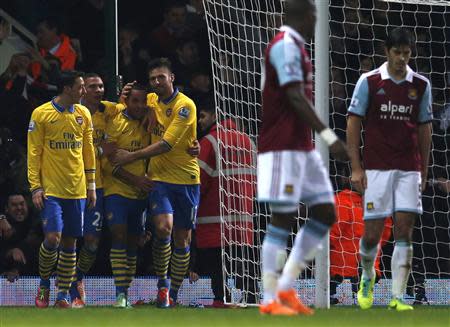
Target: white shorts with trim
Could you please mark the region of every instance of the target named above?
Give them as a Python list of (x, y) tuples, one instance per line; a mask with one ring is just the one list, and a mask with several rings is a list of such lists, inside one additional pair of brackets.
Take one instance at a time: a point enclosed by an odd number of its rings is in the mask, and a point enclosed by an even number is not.
[(333, 190), (328, 173), (318, 152), (314, 150), (308, 152), (302, 151), (289, 151), (268, 152), (264, 153), (258, 155), (258, 163), (257, 167), (258, 179), (257, 187), (258, 201), (263, 202), (269, 202), (273, 211), (281, 213), (285, 213), (296, 211), (300, 201), (310, 206), (326, 203), (334, 203), (334, 197)]
[(420, 172), (416, 171), (386, 170), (366, 170), (367, 182), (367, 188), (364, 195), (364, 219), (374, 219), (392, 216), (394, 212), (401, 211), (422, 214), (421, 183), (421, 177)]

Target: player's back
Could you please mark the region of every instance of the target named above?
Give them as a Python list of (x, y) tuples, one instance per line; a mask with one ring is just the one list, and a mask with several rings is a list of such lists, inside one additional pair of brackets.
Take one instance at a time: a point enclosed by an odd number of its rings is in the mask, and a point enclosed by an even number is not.
[(199, 167), (196, 158), (187, 153), (188, 148), (193, 145), (196, 138), (197, 120), (196, 107), (193, 101), (181, 92), (175, 91), (174, 96), (166, 101), (162, 100), (158, 100), (158, 96), (154, 93), (148, 94), (148, 105), (155, 110), (157, 124), (152, 128), (151, 137), (152, 144), (164, 140), (172, 149), (168, 152), (151, 158), (150, 165), (150, 175), (153, 180), (176, 184), (192, 185), (200, 183), (199, 176)]
[[(86, 198), (86, 186), (83, 156), (83, 146), (89, 146), (84, 144), (86, 131), (92, 128), (91, 115), (87, 108), (79, 104), (75, 104), (66, 111), (52, 100), (38, 107), (33, 111), (28, 132), (28, 146), (29, 174), (30, 184), (34, 184), (34, 166), (32, 162), (36, 155), (40, 156), (40, 164), (39, 178), (47, 196), (53, 196), (68, 199)], [(42, 149), (41, 153), (35, 153), (38, 148)]]
[[(150, 137), (142, 125), (141, 121), (131, 118), (124, 109), (121, 113), (116, 116), (113, 120), (109, 122), (106, 128), (107, 142), (115, 142), (119, 148), (132, 152), (144, 148), (150, 144)], [(108, 161), (103, 162), (104, 172), (104, 192), (105, 196), (115, 194), (123, 196), (130, 199), (140, 199), (145, 198), (146, 194), (117, 178), (112, 175), (113, 169), (110, 163)], [(147, 160), (141, 159), (122, 166), (123, 169), (137, 176), (145, 176), (147, 168)]]
[(313, 148), (312, 141), (312, 133), (310, 127), (300, 120), (291, 106), (285, 90), (293, 84), (303, 88), (304, 95), (312, 102), (312, 65), (308, 54), (304, 47), (304, 40), (298, 33), (288, 26), (283, 26), (280, 31), (269, 44), (266, 50), (263, 71), (264, 76), (262, 125), (257, 147), (260, 153), (270, 151), (293, 150), (309, 151)]

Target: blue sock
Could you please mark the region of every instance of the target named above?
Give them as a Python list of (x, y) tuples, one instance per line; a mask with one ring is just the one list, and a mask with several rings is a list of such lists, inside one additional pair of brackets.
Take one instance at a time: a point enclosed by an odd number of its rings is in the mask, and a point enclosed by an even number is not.
[(50, 279), (42, 279), (41, 277), (40, 282), (40, 287), (49, 289), (50, 287)]
[(69, 297), (68, 292), (64, 291), (59, 291), (57, 294), (57, 298), (58, 302), (60, 300), (69, 300)]

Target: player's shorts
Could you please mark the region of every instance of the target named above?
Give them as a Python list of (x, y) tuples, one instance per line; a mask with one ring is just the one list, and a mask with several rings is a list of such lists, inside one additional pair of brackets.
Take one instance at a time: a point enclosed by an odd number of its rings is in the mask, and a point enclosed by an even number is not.
[(80, 237), (83, 235), (83, 226), (84, 214), (86, 199), (63, 199), (51, 196), (48, 196), (48, 198), (44, 200), (44, 207), (40, 213), (44, 233), (55, 232), (60, 232), (63, 236)]
[(364, 219), (377, 219), (392, 216), (394, 212), (401, 211), (422, 214), (421, 185), (421, 177), (420, 172), (416, 171), (386, 170), (366, 170), (367, 182), (367, 188), (364, 195)]
[(284, 150), (286, 151), (267, 152), (258, 155), (258, 163), (257, 167), (258, 171), (257, 195), (260, 202), (269, 202), (272, 212), (285, 213), (297, 212), (300, 200), (309, 206), (328, 203), (334, 203), (334, 198), (333, 189), (326, 169), (318, 152), (314, 150), (310, 151), (298, 151)]
[(109, 226), (115, 225), (116, 224), (127, 225), (127, 230), (129, 234), (138, 235), (142, 235), (145, 230), (145, 210), (147, 206), (147, 202), (146, 199), (141, 200), (137, 199), (130, 199), (116, 194), (104, 196), (105, 214), (106, 220)]
[(173, 214), (174, 227), (184, 229), (194, 229), (195, 227), (200, 196), (200, 185), (184, 185), (167, 183), (156, 181), (149, 197), (149, 209), (151, 212), (152, 216), (163, 214)]
[(101, 233), (103, 223), (104, 213), (103, 189), (96, 189), (96, 204), (94, 208), (90, 209), (86, 206), (84, 217), (84, 235), (88, 235), (86, 234), (97, 236)]

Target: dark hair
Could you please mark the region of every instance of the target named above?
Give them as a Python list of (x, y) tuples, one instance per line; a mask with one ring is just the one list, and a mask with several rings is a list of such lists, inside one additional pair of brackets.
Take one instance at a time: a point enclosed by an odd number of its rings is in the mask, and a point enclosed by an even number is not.
[(161, 68), (163, 67), (167, 68), (172, 74), (172, 65), (171, 61), (167, 58), (155, 58), (148, 63), (148, 72), (149, 72), (157, 68)]
[(148, 91), (147, 87), (141, 84), (137, 83), (136, 83), (131, 87), (129, 95), (134, 90), (139, 91), (143, 91), (147, 93)]
[(72, 87), (74, 84), (76, 79), (80, 77), (83, 77), (83, 73), (78, 71), (62, 71), (58, 80), (57, 85), (57, 90), (58, 94), (61, 94), (66, 86)]
[(199, 102), (197, 106), (198, 110), (198, 112), (203, 111), (215, 114), (215, 104), (214, 99), (210, 98), (205, 98)]
[(44, 23), (50, 29), (55, 29), (57, 34), (59, 35), (60, 34), (63, 32), (63, 25), (61, 20), (62, 19), (57, 16), (47, 16), (39, 21), (39, 24), (43, 24)]
[(164, 8), (164, 14), (167, 14), (171, 9), (176, 8), (185, 8), (185, 4), (182, 1), (178, 0), (173, 0), (171, 1), (167, 1), (167, 3), (165, 7)]
[(83, 75), (84, 80), (85, 79), (92, 78), (101, 78), (99, 74), (92, 72), (88, 73), (87, 73)]
[(398, 28), (395, 28), (389, 32), (385, 42), (385, 47), (389, 50), (393, 47), (403, 46), (407, 46), (412, 47), (414, 42), (414, 38), (411, 32), (407, 29), (400, 27), (396, 27)]

